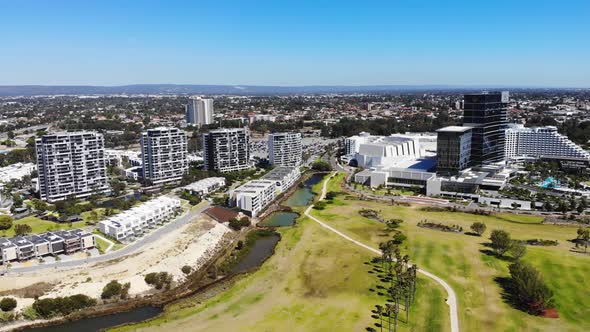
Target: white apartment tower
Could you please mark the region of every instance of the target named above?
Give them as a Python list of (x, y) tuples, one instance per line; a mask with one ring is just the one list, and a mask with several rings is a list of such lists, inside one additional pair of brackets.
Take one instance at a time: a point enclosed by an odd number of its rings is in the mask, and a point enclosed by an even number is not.
[(186, 106), (186, 118), (187, 124), (191, 124), (199, 126), (211, 124), (213, 123), (213, 114), (214, 110), (213, 105), (213, 99), (207, 99), (199, 97), (192, 97)]
[(36, 154), (39, 177), (40, 198), (50, 202), (63, 200), (70, 197), (81, 198), (89, 196), (95, 193), (106, 193), (110, 191), (107, 177), (103, 135), (95, 132), (80, 131), (82, 132), (64, 132), (46, 135), (36, 140)]
[(522, 125), (511, 124), (506, 131), (505, 155), (506, 159), (528, 158), (542, 158), (540, 157), (563, 159), (583, 159), (590, 160), (590, 154), (565, 136), (559, 134), (556, 127), (551, 126), (531, 128), (527, 128)]
[(147, 130), (142, 135), (141, 142), (143, 169), (143, 175), (145, 179), (156, 185), (166, 183), (180, 181), (185, 173), (188, 171), (187, 146), (187, 138), (185, 133), (178, 128), (166, 127), (160, 127)]
[(270, 164), (276, 166), (297, 167), (302, 164), (302, 137), (300, 133), (284, 132), (286, 133), (273, 133), (268, 136), (268, 146), (269, 160)]
[(249, 148), (249, 132), (246, 126), (243, 128), (222, 128), (213, 130), (208, 133), (203, 134), (203, 156), (205, 169), (220, 172), (238, 171), (250, 168), (249, 157), (250, 157)]

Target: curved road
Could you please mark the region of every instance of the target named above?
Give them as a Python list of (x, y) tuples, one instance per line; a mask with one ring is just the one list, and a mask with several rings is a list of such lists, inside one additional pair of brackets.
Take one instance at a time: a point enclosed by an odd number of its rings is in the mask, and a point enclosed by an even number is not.
[(119, 258), (133, 253), (141, 249), (146, 245), (156, 240), (178, 228), (187, 224), (193, 220), (197, 216), (210, 206), (209, 201), (203, 201), (207, 203), (198, 209), (187, 212), (170, 222), (151, 232), (140, 239), (116, 251), (112, 251), (98, 256), (90, 257), (83, 259), (78, 259), (65, 261), (61, 261), (49, 264), (41, 264), (33, 266), (23, 267), (17, 267), (9, 268), (6, 273), (9, 274), (28, 273), (41, 271), (45, 269), (71, 268), (78, 267), (91, 263), (102, 262)]
[[(429, 272), (422, 269), (418, 269), (418, 272), (432, 279), (441, 285), (447, 291), (447, 304), (449, 305), (450, 309), (451, 332), (459, 332), (458, 307), (456, 294), (449, 284), (439, 277)], [(310, 214), (313, 205), (310, 205), (304, 212), (305, 215), (316, 222), (323, 227), (333, 232), (347, 240), (355, 244), (373, 252), (381, 256), (381, 251), (355, 240), (323, 222)], [(325, 197), (327, 189), (327, 184), (331, 177), (332, 177), (337, 173), (332, 173), (324, 182), (319, 200), (323, 200)]]

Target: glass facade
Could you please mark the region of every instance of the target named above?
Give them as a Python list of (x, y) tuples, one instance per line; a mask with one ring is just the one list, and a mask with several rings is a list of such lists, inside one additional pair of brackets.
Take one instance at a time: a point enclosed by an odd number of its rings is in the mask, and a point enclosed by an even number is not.
[(471, 166), (477, 166), (502, 161), (504, 160), (505, 140), (505, 131), (507, 127), (507, 108), (508, 98), (506, 92), (489, 92), (491, 93), (471, 94), (464, 95), (464, 118), (463, 125), (473, 127), (472, 131), (471, 150)]

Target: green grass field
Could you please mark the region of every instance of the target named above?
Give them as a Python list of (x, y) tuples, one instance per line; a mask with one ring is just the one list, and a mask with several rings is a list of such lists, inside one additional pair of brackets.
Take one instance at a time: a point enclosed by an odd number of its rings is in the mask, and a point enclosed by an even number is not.
[(50, 231), (83, 227), (85, 226), (85, 221), (75, 222), (71, 223), (71, 227), (69, 223), (58, 223), (41, 219), (37, 217), (33, 216), (28, 216), (14, 221), (13, 225), (10, 229), (0, 232), (1, 235), (8, 237), (14, 236), (14, 229), (16, 224), (28, 224), (32, 229), (32, 233), (36, 234), (45, 232)]
[[(191, 331), (364, 331), (366, 327), (373, 326), (377, 321), (370, 316), (375, 304), (385, 304), (384, 298), (369, 290), (377, 284), (376, 276), (368, 273), (370, 267), (364, 263), (372, 258), (371, 253), (339, 237), (306, 218), (300, 218), (296, 226), (278, 229), (282, 236), (275, 253), (260, 269), (240, 280), (227, 290), (201, 303), (193, 299), (187, 299), (166, 307), (164, 314), (154, 320), (121, 328), (115, 331), (146, 331), (150, 330)], [(448, 306), (444, 303), (445, 295), (444, 290), (428, 279), (420, 278), (417, 298), (410, 315), (410, 324), (401, 324), (398, 331), (449, 331)]]
[[(572, 244), (567, 241), (575, 237), (577, 228), (572, 226), (543, 225), (541, 217), (506, 213), (488, 216), (448, 212), (426, 212), (417, 207), (392, 206), (386, 203), (373, 201), (360, 201), (345, 195), (339, 195), (326, 209), (312, 212), (318, 218), (354, 238), (375, 247), (387, 237), (383, 236), (385, 227), (379, 223), (360, 216), (357, 212), (363, 208), (379, 210), (384, 218), (402, 218), (404, 222), (401, 228), (408, 236), (406, 249), (412, 260), (421, 267), (441, 277), (451, 284), (458, 296), (461, 329), (465, 331), (577, 331), (590, 329), (590, 309), (583, 305), (590, 297), (590, 291), (583, 279), (590, 273), (590, 257), (571, 252)], [(554, 247), (529, 247), (525, 259), (539, 269), (554, 292), (556, 305), (561, 317), (557, 319), (534, 317), (513, 308), (502, 300), (500, 287), (494, 278), (508, 276), (508, 262), (482, 252), (486, 248), (483, 244), (489, 242), (488, 238), (492, 229), (503, 229), (511, 233), (513, 238), (523, 240), (539, 238), (559, 241), (559, 245)], [(416, 225), (420, 220), (461, 225), (466, 231), (474, 221), (486, 222), (487, 230), (483, 237), (479, 237), (422, 228)], [(342, 175), (330, 181), (329, 190), (338, 190)]]

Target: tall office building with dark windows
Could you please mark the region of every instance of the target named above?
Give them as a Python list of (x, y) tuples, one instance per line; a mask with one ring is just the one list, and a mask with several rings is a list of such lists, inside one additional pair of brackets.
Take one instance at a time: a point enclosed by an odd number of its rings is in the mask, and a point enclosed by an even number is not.
[(508, 91), (503, 92), (485, 92), (477, 94), (466, 94), (464, 97), (464, 115), (463, 126), (472, 127), (471, 152), (471, 166), (479, 166), (502, 161), (504, 160), (505, 140), (505, 131), (507, 127), (507, 109), (509, 98)]

